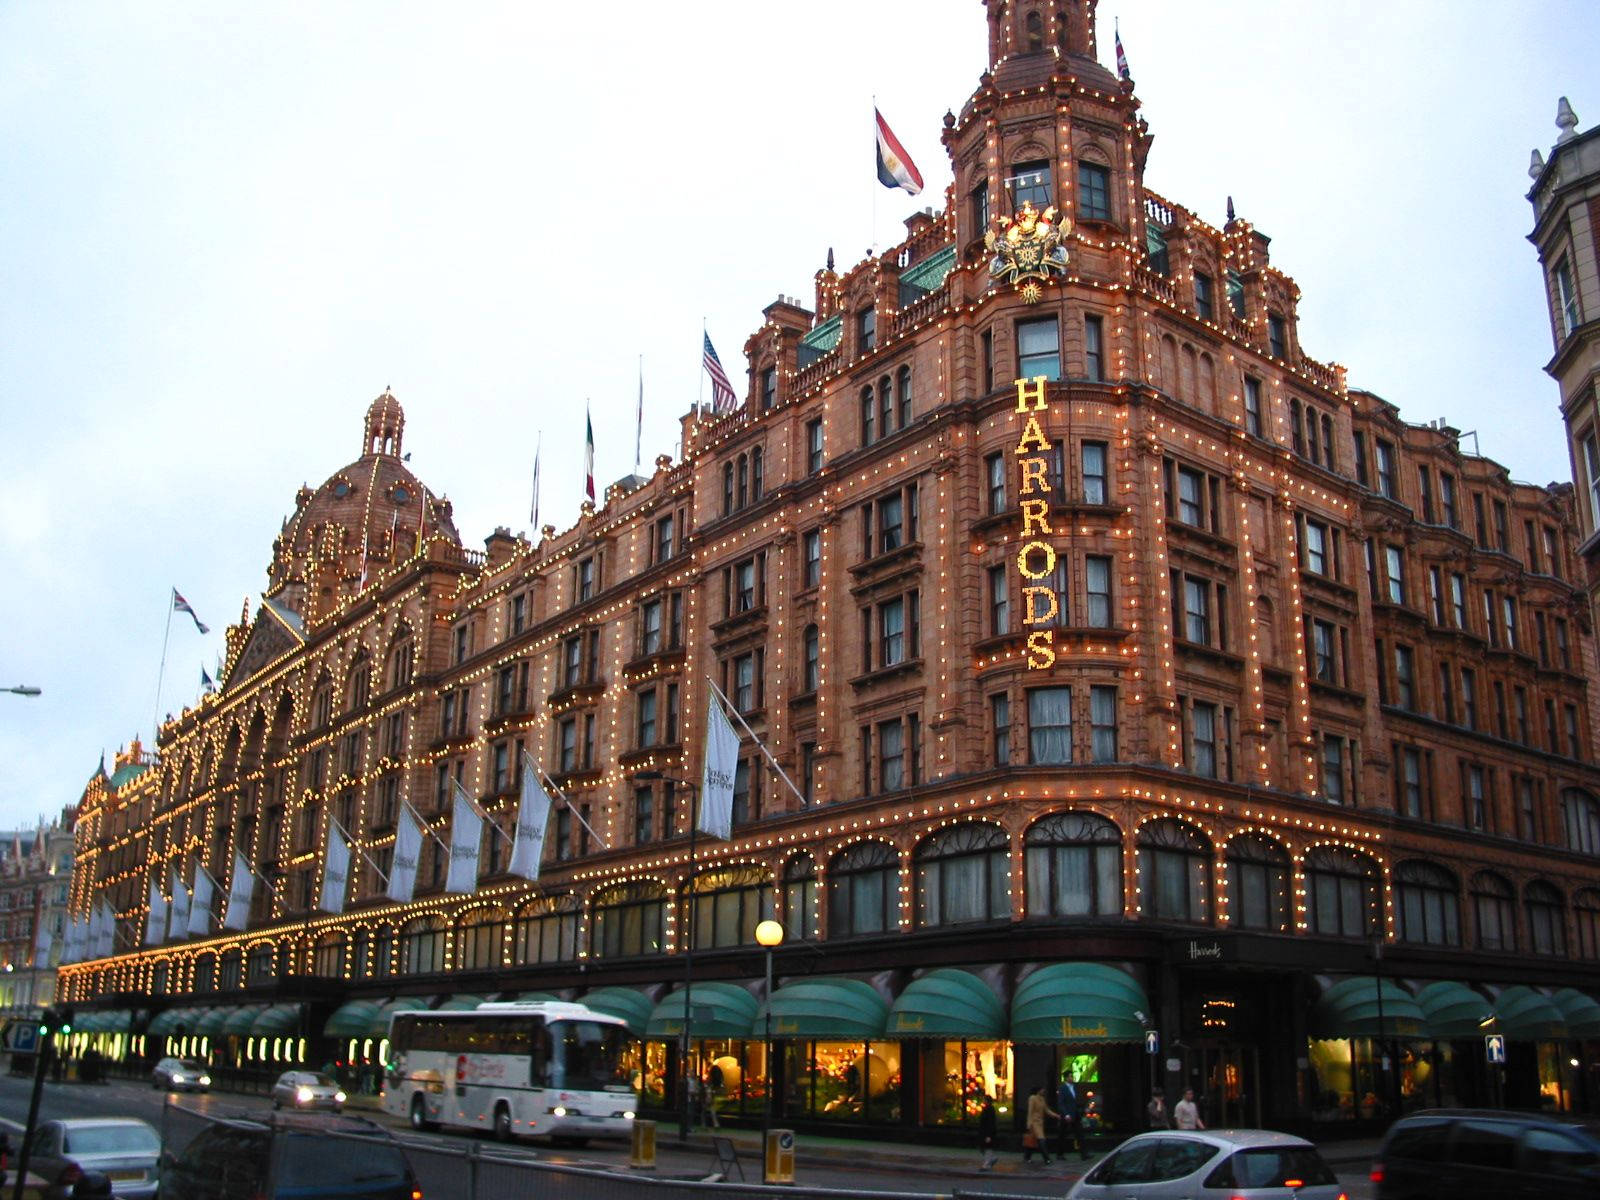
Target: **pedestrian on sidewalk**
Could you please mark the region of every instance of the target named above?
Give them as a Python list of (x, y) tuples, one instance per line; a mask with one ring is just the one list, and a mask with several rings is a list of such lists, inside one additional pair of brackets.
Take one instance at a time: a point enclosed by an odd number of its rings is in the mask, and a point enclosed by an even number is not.
[(704, 1105), (704, 1122), (707, 1128), (720, 1128), (716, 1104), (723, 1078), (722, 1070), (713, 1062), (707, 1072), (702, 1091), (702, 1097)]
[(990, 1171), (997, 1161), (996, 1145), (997, 1133), (997, 1113), (991, 1096), (985, 1091), (978, 1117), (978, 1126), (980, 1147), (983, 1151), (983, 1159), (979, 1170)]
[(1059, 1119), (1059, 1114), (1050, 1108), (1046, 1096), (1046, 1088), (1041, 1085), (1033, 1090), (1029, 1097), (1023, 1139), (1023, 1164), (1030, 1162), (1033, 1152), (1038, 1150), (1043, 1165), (1048, 1165), (1051, 1161), (1047, 1148), (1047, 1139), (1045, 1124), (1047, 1117)]
[(1058, 1156), (1065, 1158), (1069, 1145), (1075, 1145), (1082, 1159), (1087, 1160), (1088, 1155), (1083, 1143), (1081, 1126), (1083, 1109), (1071, 1068), (1067, 1068), (1063, 1075), (1057, 1091), (1057, 1107), (1059, 1111), (1059, 1124), (1056, 1147)]
[(1174, 1127), (1179, 1130), (1195, 1131), (1206, 1129), (1205, 1125), (1199, 1114), (1193, 1089), (1189, 1088), (1184, 1091), (1183, 1097), (1173, 1108)]
[(1147, 1129), (1170, 1129), (1172, 1125), (1171, 1115), (1167, 1107), (1164, 1094), (1160, 1089), (1152, 1091), (1151, 1097), (1146, 1107)]

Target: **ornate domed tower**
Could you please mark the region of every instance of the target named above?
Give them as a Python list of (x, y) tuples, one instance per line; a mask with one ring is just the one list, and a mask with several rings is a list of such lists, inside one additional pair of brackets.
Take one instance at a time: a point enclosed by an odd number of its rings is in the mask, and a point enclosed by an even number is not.
[(404, 413), (397, 399), (386, 389), (366, 410), (361, 458), (335, 473), (318, 488), (302, 486), (297, 495), (295, 513), (285, 521), (274, 547), (266, 595), (311, 624), (361, 589), (379, 569), (418, 551), (425, 540), (440, 536), (459, 546), (450, 501), (434, 496), (409, 470), (402, 457)]

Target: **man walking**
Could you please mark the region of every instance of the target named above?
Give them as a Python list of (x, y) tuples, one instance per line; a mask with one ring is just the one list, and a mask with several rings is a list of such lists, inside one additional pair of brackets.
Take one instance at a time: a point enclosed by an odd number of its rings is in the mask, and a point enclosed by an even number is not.
[(1193, 1089), (1189, 1088), (1184, 1091), (1182, 1099), (1173, 1107), (1174, 1127), (1179, 1130), (1195, 1131), (1206, 1129), (1204, 1122), (1200, 1117)]
[(1089, 1157), (1084, 1147), (1081, 1130), (1082, 1126), (1082, 1106), (1076, 1087), (1072, 1071), (1069, 1067), (1063, 1075), (1057, 1090), (1057, 1107), (1059, 1114), (1059, 1126), (1057, 1136), (1057, 1152), (1060, 1157), (1065, 1157), (1069, 1144), (1075, 1144), (1081, 1158), (1085, 1160)]

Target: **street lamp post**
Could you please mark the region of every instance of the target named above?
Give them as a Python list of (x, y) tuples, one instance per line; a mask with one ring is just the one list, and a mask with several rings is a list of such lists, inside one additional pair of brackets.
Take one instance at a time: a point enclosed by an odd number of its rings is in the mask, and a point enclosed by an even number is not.
[(689, 1085), (692, 1008), (693, 966), (693, 945), (696, 909), (695, 874), (696, 839), (698, 823), (693, 794), (697, 786), (691, 781), (676, 778), (657, 770), (646, 770), (635, 773), (634, 780), (645, 782), (663, 781), (690, 791), (690, 822), (687, 879), (687, 919), (681, 945), (684, 962), (684, 1014), (679, 1043), (680, 1103), (679, 1142), (687, 1142), (692, 1119), (692, 1097)]
[(42, 689), (36, 686), (30, 685), (17, 685), (6, 688), (0, 688), (0, 691), (30, 697), (36, 697), (42, 694)]
[(756, 941), (765, 949), (765, 1037), (764, 1048), (766, 1071), (762, 1148), (763, 1162), (763, 1183), (767, 1178), (767, 1143), (770, 1132), (773, 1107), (773, 1092), (775, 1077), (773, 1057), (771, 1000), (773, 989), (772, 957), (774, 948), (783, 941), (784, 927), (776, 920), (768, 919), (758, 923), (755, 930)]

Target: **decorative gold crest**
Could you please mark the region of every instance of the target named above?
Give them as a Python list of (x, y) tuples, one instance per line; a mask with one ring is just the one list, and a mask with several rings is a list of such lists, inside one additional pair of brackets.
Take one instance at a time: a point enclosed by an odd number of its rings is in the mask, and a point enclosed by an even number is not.
[(1070, 219), (1063, 217), (1057, 222), (1057, 211), (1052, 205), (1040, 213), (1026, 200), (1021, 210), (1013, 217), (1000, 217), (998, 231), (991, 229), (985, 234), (985, 246), (993, 256), (989, 268), (992, 281), (1013, 284), (1027, 304), (1037, 303), (1043, 294), (1038, 281), (1048, 281), (1054, 275), (1064, 275), (1068, 267), (1067, 254), (1062, 242), (1071, 225)]

